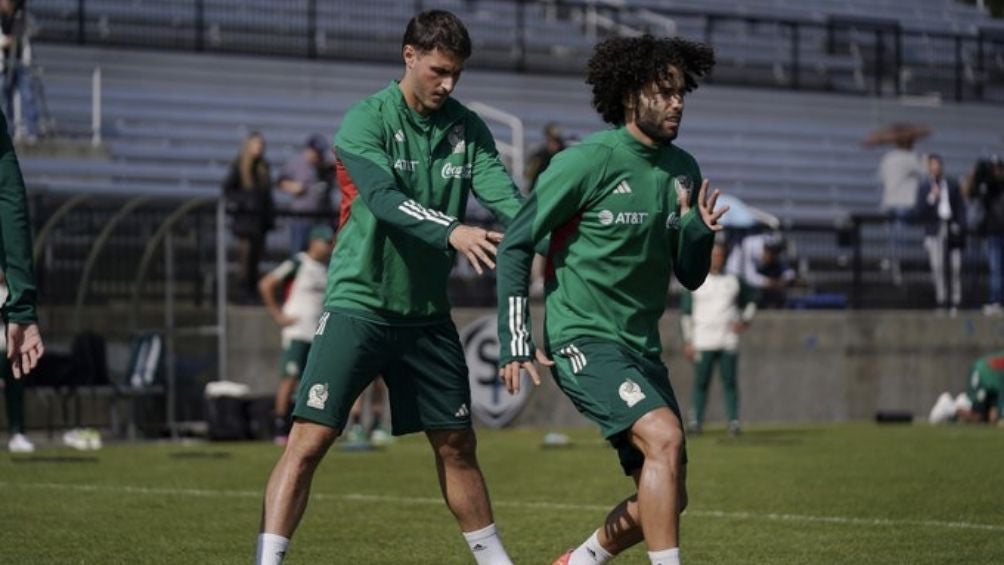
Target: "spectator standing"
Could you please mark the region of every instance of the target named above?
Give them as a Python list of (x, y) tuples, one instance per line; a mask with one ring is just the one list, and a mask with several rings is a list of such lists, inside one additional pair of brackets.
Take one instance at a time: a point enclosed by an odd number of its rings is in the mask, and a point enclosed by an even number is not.
[(241, 277), (240, 282), (240, 301), (257, 301), (258, 266), (263, 253), (266, 235), (274, 226), (274, 205), (271, 192), (272, 185), (270, 168), (265, 156), (265, 140), (260, 132), (251, 132), (245, 139), (238, 155), (231, 163), (222, 187), (228, 211), (232, 219), (231, 226), (232, 234), (238, 238), (238, 248)]
[[(333, 184), (332, 153), (330, 145), (322, 135), (316, 134), (309, 137), (299, 153), (290, 158), (283, 166), (278, 179), (278, 188), (293, 197), (290, 210), (297, 213), (332, 214), (331, 195)], [(329, 219), (324, 219), (316, 217), (295, 217), (290, 219), (291, 253), (303, 252), (308, 242), (308, 235), (312, 226), (318, 223), (330, 223)]]
[(544, 128), (544, 143), (539, 146), (531, 155), (526, 167), (524, 175), (527, 183), (527, 192), (532, 191), (535, 187), (537, 179), (542, 172), (548, 167), (553, 156), (565, 148), (566, 144), (560, 126), (554, 122), (548, 122)]
[[(24, 130), (29, 141), (33, 141), (38, 135), (38, 112), (31, 69), (31, 50), (29, 40), (29, 20), (23, 0), (0, 0), (0, 46), (2, 50), (4, 109), (8, 122), (14, 129), (13, 135), (18, 138)], [(15, 123), (14, 100), (16, 92), (20, 94), (22, 114), (26, 120), (20, 123)]]
[[(933, 154), (928, 157), (928, 177), (918, 186), (914, 211), (916, 221), (922, 223), (925, 231), (924, 244), (928, 254), (938, 308), (947, 308), (949, 286), (951, 293), (951, 307), (953, 314), (961, 304), (961, 252), (965, 239), (965, 206), (958, 182), (945, 176), (943, 161), (939, 155)], [(946, 261), (950, 270), (950, 280), (946, 279)]]
[(1000, 315), (1004, 304), (1004, 162), (999, 155), (989, 158), (980, 160), (967, 180), (967, 192), (971, 207), (975, 213), (971, 215), (973, 221), (971, 227), (985, 239), (989, 271), (989, 297), (983, 313), (990, 315)]
[(889, 238), (889, 257), (882, 264), (890, 270), (894, 284), (901, 285), (900, 249), (905, 224), (911, 219), (917, 188), (926, 174), (921, 158), (914, 149), (914, 138), (910, 136), (902, 136), (895, 141), (895, 147), (884, 154), (879, 165), (878, 175), (882, 185), (881, 205), (883, 212), (889, 215), (891, 223)]

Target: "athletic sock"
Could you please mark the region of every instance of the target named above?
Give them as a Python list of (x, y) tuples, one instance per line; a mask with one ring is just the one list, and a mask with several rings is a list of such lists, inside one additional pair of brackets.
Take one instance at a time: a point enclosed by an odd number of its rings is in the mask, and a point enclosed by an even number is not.
[(503, 546), (494, 523), (490, 525), (482, 529), (470, 532), (464, 532), (463, 535), (469, 546), (478, 565), (513, 565)]
[(680, 555), (679, 548), (673, 548), (652, 552), (647, 552), (650, 559), (651, 565), (680, 565)]
[(573, 551), (568, 561), (568, 565), (601, 565), (606, 563), (614, 557), (599, 543), (597, 532), (595, 532), (587, 540)]
[(263, 533), (258, 536), (258, 543), (256, 559), (256, 565), (281, 565), (284, 558), (287, 552), (290, 541), (289, 539), (276, 534)]

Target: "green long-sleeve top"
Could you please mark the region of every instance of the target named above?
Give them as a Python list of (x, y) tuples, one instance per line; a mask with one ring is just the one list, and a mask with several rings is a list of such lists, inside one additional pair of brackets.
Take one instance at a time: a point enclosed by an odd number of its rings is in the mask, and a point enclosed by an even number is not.
[(325, 306), (382, 323), (421, 324), (449, 317), (448, 278), (456, 254), (448, 243), (449, 234), (464, 218), (468, 197), (472, 194), (504, 224), (508, 224), (523, 200), (505, 169), (488, 128), (478, 116), (450, 97), (440, 109), (425, 117), (408, 108), (398, 84), (392, 81), (387, 87), (353, 106), (345, 115), (335, 139), (339, 180), (343, 194), (341, 227), (329, 269)]
[(0, 311), (5, 322), (27, 323), (36, 321), (36, 286), (34, 276), (32, 253), (32, 242), (28, 212), (25, 185), (11, 139), (7, 131), (6, 121), (0, 115), (0, 268), (4, 272), (9, 293)]
[(497, 254), (497, 288), (499, 312), (500, 364), (532, 358), (527, 290), (534, 246), (550, 236), (545, 273), (545, 344), (551, 351), (576, 338), (591, 337), (613, 341), (647, 356), (657, 356), (661, 349), (657, 322), (664, 312), (671, 273), (688, 289), (698, 288), (708, 274), (714, 232), (705, 225), (695, 207), (681, 217), (674, 183), (691, 184), (696, 192), (702, 181), (698, 165), (689, 153), (673, 145), (650, 147), (638, 141), (623, 127), (594, 134), (558, 154), (541, 176), (536, 188), (514, 219)]

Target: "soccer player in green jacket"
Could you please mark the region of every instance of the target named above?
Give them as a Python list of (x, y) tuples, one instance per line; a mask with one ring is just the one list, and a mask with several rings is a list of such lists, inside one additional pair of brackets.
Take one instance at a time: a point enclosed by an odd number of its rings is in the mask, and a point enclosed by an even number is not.
[(6, 358), (0, 360), (0, 370), (5, 386), (5, 399), (11, 436), (8, 448), (13, 452), (31, 452), (35, 448), (23, 433), (23, 411), (24, 389), (20, 378), (33, 370), (44, 351), (43, 342), (37, 325), (36, 296), (32, 256), (32, 245), (24, 182), (5, 119), (0, 114), (0, 271), (7, 287), (6, 299), (0, 307), (0, 316), (5, 327), (6, 350)]
[[(612, 129), (595, 133), (557, 155), (513, 221), (498, 252), (500, 375), (510, 391), (518, 389), (521, 368), (538, 380), (533, 358), (550, 367), (558, 384), (580, 412), (595, 422), (618, 452), (623, 470), (636, 482), (637, 492), (616, 506), (587, 541), (558, 559), (557, 564), (603, 563), (644, 538), (652, 564), (679, 564), (679, 514), (686, 505), (684, 433), (678, 406), (661, 355), (658, 321), (664, 312), (671, 273), (689, 290), (699, 287), (708, 273), (712, 245), (724, 208), (715, 210), (717, 191), (708, 198), (708, 186), (692, 156), (672, 143), (679, 131), (686, 93), (696, 88), (696, 77), (708, 73), (714, 62), (712, 50), (704, 44), (645, 36), (634, 38), (612, 38), (599, 43), (589, 63), (588, 83), (593, 86), (593, 105)], [(548, 237), (543, 351), (535, 349), (529, 334), (528, 279), (534, 248)], [(691, 187), (701, 187), (694, 199)]]
[(457, 252), (466, 256), (478, 273), (494, 267), (494, 252), (502, 234), (462, 224), (467, 198), (471, 193), (507, 225), (521, 205), (520, 195), (501, 162), (488, 128), (478, 116), (450, 97), (471, 50), (469, 35), (460, 20), (448, 12), (432, 10), (419, 14), (409, 22), (403, 39), (404, 77), (353, 106), (344, 117), (335, 139), (339, 180), (343, 192), (341, 227), (329, 269), (325, 303), (298, 391), (289, 441), (269, 480), (265, 496), (257, 562), (278, 564), (306, 506), (311, 477), (325, 453), (344, 428), (354, 400), (378, 374), (383, 376), (389, 392), (393, 435), (424, 431), (432, 447), (443, 494), (478, 564), (504, 565), (511, 563), (495, 529), (489, 498), (475, 454), (476, 440), (471, 424), (468, 371), (447, 298), (448, 277)]
[(0, 268), (4, 273), (8, 289), (7, 299), (0, 310), (6, 328), (7, 346), (7, 357), (15, 379), (29, 373), (36, 365), (44, 350), (42, 339), (37, 325), (36, 302), (36, 288), (34, 278), (30, 227), (24, 182), (5, 120), (0, 115)]

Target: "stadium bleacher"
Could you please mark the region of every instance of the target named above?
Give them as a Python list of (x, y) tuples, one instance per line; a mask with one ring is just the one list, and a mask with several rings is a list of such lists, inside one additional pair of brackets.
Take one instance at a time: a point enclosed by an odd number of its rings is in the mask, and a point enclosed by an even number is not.
[[(41, 45), (37, 57), (44, 69), (50, 107), (58, 124), (68, 124), (70, 134), (86, 135), (85, 124), (89, 124), (90, 96), (87, 80), (93, 67), (101, 67), (104, 80), (104, 138), (109, 154), (107, 160), (26, 156), (23, 162), (36, 188), (73, 191), (74, 180), (105, 181), (104, 190), (131, 192), (138, 181), (150, 190), (173, 193), (180, 189), (200, 194), (214, 194), (244, 132), (260, 129), (268, 139), (270, 159), (278, 166), (312, 131), (332, 135), (344, 110), (357, 99), (378, 89), (400, 73), (398, 66), (117, 50)], [(680, 142), (697, 156), (709, 176), (725, 189), (790, 222), (817, 220), (876, 209), (878, 198), (875, 168), (881, 152), (858, 144), (871, 129), (892, 121), (918, 121), (930, 125), (936, 133), (920, 147), (944, 154), (950, 173), (963, 175), (978, 156), (1001, 150), (1002, 138), (994, 120), (1000, 109), (987, 105), (928, 104), (924, 101), (873, 99), (835, 95), (706, 85), (689, 100), (686, 121)], [(463, 101), (481, 101), (523, 118), (531, 147), (547, 121), (557, 121), (578, 137), (603, 125), (589, 108), (589, 91), (580, 78), (469, 71), (456, 94)]]

